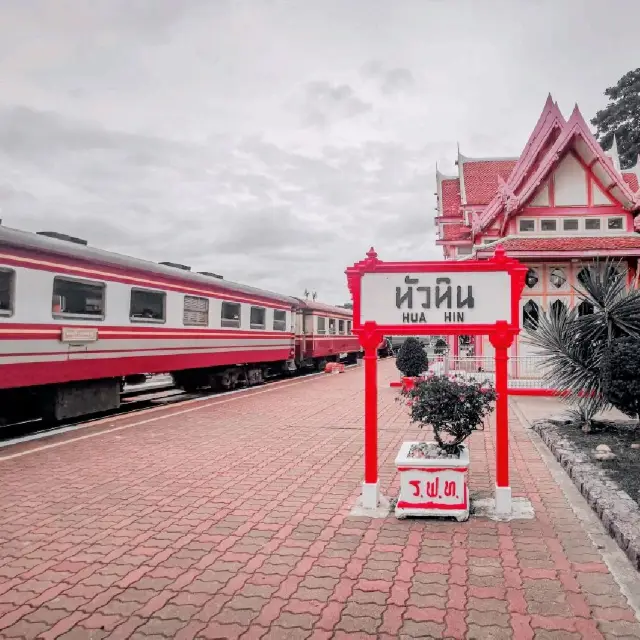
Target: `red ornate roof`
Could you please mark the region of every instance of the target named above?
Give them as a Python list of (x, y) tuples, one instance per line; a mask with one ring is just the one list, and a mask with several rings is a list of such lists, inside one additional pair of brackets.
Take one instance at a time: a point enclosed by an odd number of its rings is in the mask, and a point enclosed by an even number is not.
[[(616, 144), (606, 153), (593, 135), (576, 105), (568, 121), (564, 118), (557, 105), (549, 95), (537, 123), (518, 159), (500, 158), (488, 159), (468, 158), (458, 153), (458, 176), (444, 175), (436, 169), (436, 179), (439, 197), (437, 223), (439, 231), (438, 245), (471, 240), (477, 245), (490, 234), (506, 235), (509, 220), (529, 204), (563, 160), (570, 155), (587, 171), (591, 173), (597, 187), (610, 198), (620, 214), (625, 210), (633, 214), (640, 213), (640, 170), (631, 169), (621, 172)], [(520, 241), (523, 245), (514, 245), (515, 239), (509, 239), (510, 246), (526, 247), (534, 251), (561, 251), (636, 250), (639, 239), (613, 235), (608, 237), (542, 238), (537, 239), (528, 236)], [(635, 219), (635, 229), (640, 232), (640, 214)], [(483, 248), (478, 251), (483, 254), (487, 251)]]
[(629, 186), (634, 193), (638, 191), (639, 186), (638, 177), (635, 173), (621, 173), (624, 180)]
[(452, 223), (443, 225), (442, 231), (441, 240), (447, 240), (452, 241), (470, 239), (470, 229), (463, 224)]
[(462, 164), (462, 171), (467, 205), (486, 205), (492, 200), (498, 190), (499, 182), (499, 177), (506, 181), (509, 177), (517, 161), (513, 160), (465, 160)]
[[(640, 253), (640, 235), (616, 236), (555, 237), (518, 237), (506, 238), (499, 243), (508, 251), (520, 251), (535, 252), (539, 251), (550, 252), (583, 252), (603, 250), (611, 251), (630, 250)], [(494, 252), (495, 246), (480, 248), (477, 252)]]
[(460, 185), (460, 181), (457, 177), (450, 179), (444, 179), (442, 182), (442, 207), (443, 217), (448, 218), (460, 218), (462, 214), (460, 208), (461, 204)]

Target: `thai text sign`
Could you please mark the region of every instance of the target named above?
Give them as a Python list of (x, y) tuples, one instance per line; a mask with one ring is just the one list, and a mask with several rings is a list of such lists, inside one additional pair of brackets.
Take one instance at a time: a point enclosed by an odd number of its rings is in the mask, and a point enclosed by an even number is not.
[(400, 475), (400, 493), (398, 503), (404, 508), (443, 509), (466, 508), (468, 500), (466, 477), (466, 470), (450, 469), (441, 469), (433, 470), (417, 469), (404, 469)]
[(502, 321), (511, 323), (511, 275), (505, 271), (485, 271), (449, 272), (436, 272), (364, 273), (361, 280), (360, 305), (360, 323), (374, 322), (378, 325), (418, 325), (423, 326), (457, 324), (487, 325)]

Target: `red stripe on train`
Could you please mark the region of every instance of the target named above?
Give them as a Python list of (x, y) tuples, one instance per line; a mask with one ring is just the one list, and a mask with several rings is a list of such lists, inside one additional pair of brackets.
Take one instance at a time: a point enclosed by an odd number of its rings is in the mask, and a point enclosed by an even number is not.
[(45, 363), (30, 363), (8, 364), (0, 366), (0, 388), (11, 388), (103, 378), (116, 377), (141, 373), (163, 373), (185, 369), (286, 361), (290, 354), (289, 349), (275, 349), (269, 351), (186, 354), (178, 355), (137, 356), (128, 358), (111, 358), (80, 360), (67, 360)]

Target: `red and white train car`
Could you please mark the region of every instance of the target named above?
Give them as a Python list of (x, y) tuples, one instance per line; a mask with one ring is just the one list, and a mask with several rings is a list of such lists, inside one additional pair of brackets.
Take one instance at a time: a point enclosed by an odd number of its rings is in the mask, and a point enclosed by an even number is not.
[(347, 309), (331, 306), (313, 301), (300, 301), (296, 315), (296, 338), (295, 347), (296, 361), (322, 370), (328, 361), (339, 359), (344, 359), (352, 363), (356, 361), (360, 348), (358, 338), (352, 334), (352, 312)]
[[(147, 374), (171, 372), (177, 385), (188, 390), (206, 387), (232, 388), (239, 382), (251, 384), (314, 362), (313, 358), (296, 359), (294, 324), (304, 303), (295, 298), (223, 280), (214, 274), (191, 272), (188, 267), (144, 261), (89, 247), (84, 241), (57, 234), (34, 234), (0, 226), (0, 417), (26, 406), (44, 417), (63, 419), (118, 407), (123, 382)], [(340, 308), (340, 318), (349, 312)]]

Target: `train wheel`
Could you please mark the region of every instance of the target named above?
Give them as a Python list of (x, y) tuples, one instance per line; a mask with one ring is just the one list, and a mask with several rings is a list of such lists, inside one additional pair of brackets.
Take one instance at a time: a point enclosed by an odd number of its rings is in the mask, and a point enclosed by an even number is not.
[(321, 358), (316, 361), (316, 367), (319, 372), (321, 372), (325, 370), (327, 364), (327, 360), (323, 358)]
[(231, 371), (227, 370), (221, 374), (218, 378), (220, 386), (223, 390), (227, 390), (227, 391), (232, 389), (234, 385), (234, 379), (232, 375)]

